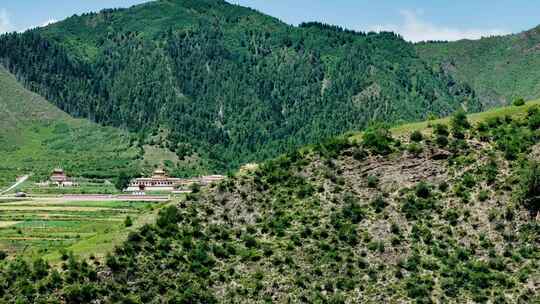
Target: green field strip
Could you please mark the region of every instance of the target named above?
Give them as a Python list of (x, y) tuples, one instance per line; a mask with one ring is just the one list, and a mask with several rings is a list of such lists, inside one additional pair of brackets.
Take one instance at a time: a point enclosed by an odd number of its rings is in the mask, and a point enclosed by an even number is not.
[(14, 226), (20, 228), (41, 228), (39, 229), (48, 228), (79, 228), (88, 226), (90, 222), (95, 226), (98, 222), (101, 226), (106, 223), (110, 223), (110, 221), (104, 222), (106, 221), (97, 221), (97, 223), (95, 219), (89, 219), (86, 221), (71, 221), (73, 220), (65, 221), (59, 221), (55, 220), (45, 221), (28, 221), (20, 222)]
[[(107, 211), (68, 211), (55, 210), (53, 214), (56, 216), (73, 217), (77, 216), (87, 218), (98, 218), (123, 215), (130, 214), (136, 214), (141, 212), (137, 210), (131, 210), (128, 212), (120, 212), (117, 210), (112, 209), (108, 209)], [(34, 209), (36, 211), (28, 210), (15, 211), (5, 210), (0, 210), (0, 218), (8, 217), (12, 217), (16, 216), (22, 218), (28, 218), (28, 219), (48, 217), (46, 211)]]
[(9, 252), (20, 252), (25, 248), (27, 253), (35, 250), (44, 249), (48, 251), (51, 250), (56, 250), (63, 247), (68, 246), (77, 242), (77, 240), (54, 240), (32, 239), (26, 239), (22, 240), (0, 240), (0, 249), (5, 250)]
[(53, 211), (63, 211), (61, 210), (70, 211), (107, 211), (124, 212), (128, 212), (132, 210), (126, 209), (117, 209), (98, 207), (82, 207), (74, 206), (76, 207), (70, 206), (50, 206), (52, 207), (44, 206), (39, 206), (35, 207), (31, 206), (0, 206), (0, 211), (25, 211), (30, 210), (38, 212)]
[(154, 203), (138, 202), (72, 202), (74, 203), (66, 202), (62, 202), (50, 201), (48, 202), (15, 202), (5, 203), (0, 205), (0, 209), (5, 206), (15, 206), (38, 207), (65, 207), (63, 206), (77, 207), (106, 208), (111, 209), (135, 209), (139, 210), (142, 209), (151, 208)]
[(88, 219), (92, 219), (94, 221), (105, 221), (103, 222), (112, 221), (117, 221), (125, 219), (125, 214), (121, 215), (118, 215), (103, 217), (65, 216), (60, 215), (58, 216), (50, 216), (20, 215), (4, 216), (0, 216), (0, 222), (3, 221), (7, 222), (12, 221), (22, 222), (23, 221), (42, 221), (46, 220), (67, 221), (88, 221)]

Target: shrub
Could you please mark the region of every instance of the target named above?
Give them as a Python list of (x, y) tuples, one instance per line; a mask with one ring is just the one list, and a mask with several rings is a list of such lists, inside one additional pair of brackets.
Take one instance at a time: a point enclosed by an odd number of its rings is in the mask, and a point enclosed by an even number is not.
[(124, 171), (120, 172), (116, 179), (114, 183), (117, 190), (122, 191), (127, 188), (130, 183), (130, 182), (133, 177), (131, 175)]
[(389, 130), (386, 126), (379, 125), (368, 128), (364, 133), (363, 136), (362, 144), (367, 148), (378, 154), (385, 155), (391, 153), (392, 151), (391, 145), (393, 141), (393, 139)]
[(446, 212), (445, 217), (446, 220), (449, 221), (450, 225), (455, 226), (457, 225), (459, 217), (459, 213), (454, 209), (451, 209)]
[(498, 165), (495, 159), (490, 159), (490, 160), (484, 169), (484, 173), (488, 184), (492, 184), (495, 182), (498, 175)]
[(540, 112), (539, 114), (538, 112), (534, 114), (529, 116), (528, 119), (528, 125), (531, 130), (538, 130), (536, 129), (540, 128)]
[(0, 250), (0, 261), (2, 261), (7, 258), (8, 255), (7, 254), (5, 251)]
[(476, 185), (476, 181), (474, 176), (471, 174), (467, 172), (462, 176), (462, 180), (461, 181), (463, 185), (467, 188), (471, 188), (475, 186)]
[(89, 283), (85, 283), (81, 285), (77, 284), (73, 285), (67, 288), (64, 296), (67, 303), (89, 303), (96, 299), (98, 295), (98, 291), (95, 285)]
[(435, 284), (432, 278), (427, 276), (421, 277), (417, 275), (414, 275), (407, 281), (406, 286), (407, 294), (409, 298), (416, 299), (418, 303), (431, 303), (430, 296)]
[(540, 107), (538, 106), (532, 106), (534, 107), (529, 107), (527, 110), (528, 117), (532, 116), (540, 112)]
[(364, 149), (360, 147), (356, 147), (355, 149), (354, 147), (353, 153), (352, 155), (354, 159), (360, 161), (365, 159), (368, 155), (367, 153)]
[(457, 110), (459, 111), (455, 112), (451, 119), (451, 125), (452, 129), (470, 129), (471, 127), (466, 114), (463, 110)]
[(540, 210), (540, 163), (536, 161), (531, 161), (526, 167), (521, 174), (521, 189), (520, 194), (522, 203), (527, 207), (533, 216), (537, 214)]
[(371, 205), (372, 205), (376, 212), (378, 213), (382, 212), (387, 205), (388, 205), (386, 201), (384, 200), (383, 196), (379, 195), (373, 200)]
[(344, 202), (345, 200), (345, 205), (343, 208), (342, 213), (343, 217), (349, 220), (354, 224), (358, 224), (360, 222), (364, 219), (366, 215), (366, 211), (360, 205), (357, 200), (353, 195), (350, 194), (345, 197)]
[(380, 241), (371, 241), (367, 246), (368, 250), (373, 251), (378, 251), (381, 253), (383, 253), (385, 251), (385, 247), (384, 242)]
[(377, 176), (371, 175), (367, 177), (367, 186), (370, 188), (376, 188), (378, 186), (379, 182), (379, 180)]
[(452, 134), (454, 138), (459, 139), (464, 139), (465, 137), (465, 133), (464, 135), (465, 130), (472, 128), (468, 120), (465, 112), (461, 110), (460, 110), (455, 113), (454, 114), (451, 119), (451, 124)]
[(416, 199), (414, 195), (409, 195), (405, 198), (405, 202), (401, 208), (401, 210), (409, 220), (412, 219), (416, 219), (422, 216), (424, 211), (432, 210), (437, 208), (436, 202), (432, 199)]
[(253, 236), (246, 236), (244, 239), (245, 246), (248, 248), (254, 248), (258, 247), (258, 244), (256, 240)]
[(131, 227), (133, 224), (133, 222), (130, 216), (127, 216), (125, 219), (124, 223), (125, 227)]
[(423, 152), (423, 148), (420, 144), (416, 143), (412, 143), (407, 146), (407, 151), (413, 155), (417, 157), (418, 156)]
[(431, 192), (430, 188), (428, 184), (424, 182), (421, 182), (416, 186), (415, 191), (416, 195), (421, 198), (425, 198), (423, 199), (430, 197), (431, 193)]
[(427, 117), (428, 122), (429, 121), (433, 121), (437, 119), (437, 116), (435, 114), (431, 113), (429, 113)]
[(478, 123), (476, 128), (478, 132), (485, 132), (489, 131), (489, 127), (487, 123), (484, 121)]
[(482, 202), (485, 202), (489, 197), (489, 192), (485, 190), (483, 190), (479, 192), (478, 196), (478, 200)]
[(105, 264), (114, 272), (116, 272), (122, 269), (122, 265), (121, 264), (115, 256), (109, 253), (106, 255)]
[(421, 142), (423, 139), (423, 135), (420, 131), (416, 130), (417, 131), (412, 132), (410, 136), (410, 140), (414, 142)]
[(525, 101), (524, 98), (520, 97), (516, 97), (518, 98), (515, 98), (512, 104), (515, 106), (521, 106), (525, 105)]
[(445, 147), (447, 146), (449, 142), (447, 137), (446, 136), (438, 135), (437, 136), (435, 140), (436, 144), (441, 147)]
[(437, 135), (448, 137), (449, 133), (447, 125), (441, 124), (436, 124), (434, 127), (434, 134)]
[(439, 186), (439, 190), (443, 192), (446, 192), (448, 190), (449, 186), (450, 185), (446, 182), (442, 182)]
[(200, 184), (195, 182), (196, 183), (192, 183), (189, 187), (192, 193), (199, 193), (201, 189), (201, 185)]

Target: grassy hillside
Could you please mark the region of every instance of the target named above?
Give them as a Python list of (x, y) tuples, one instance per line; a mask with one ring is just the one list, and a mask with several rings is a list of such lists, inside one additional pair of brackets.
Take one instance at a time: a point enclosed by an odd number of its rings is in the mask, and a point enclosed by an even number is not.
[(540, 97), (540, 55), (540, 27), (518, 34), (499, 37), (484, 38), (480, 40), (465, 40), (447, 43), (422, 43), (417, 45), (417, 49), (421, 57), (432, 63), (436, 67), (452, 75), (460, 81), (468, 83), (476, 92), (484, 104), (491, 106), (509, 104), (515, 97), (522, 97), (526, 99), (535, 99)]
[(399, 139), (393, 138), (390, 131), (376, 126), (365, 131), (360, 139), (345, 137), (333, 139), (249, 168), (211, 188), (191, 195), (184, 201), (161, 211), (155, 224), (142, 226), (101, 263), (93, 265), (70, 258), (60, 270), (51, 270), (41, 259), (29, 264), (21, 260), (9, 262), (0, 269), (1, 299), (8, 303), (18, 301), (75, 303), (96, 301), (102, 303), (285, 303), (289, 302), (330, 303), (538, 303), (539, 299), (540, 224), (535, 218), (540, 210), (540, 107), (527, 106), (500, 110), (504, 115), (487, 114), (487, 119), (472, 124), (462, 113), (456, 114), (447, 125), (436, 123)]
[[(0, 39), (0, 61), (30, 89), (40, 94), (71, 115), (88, 118), (99, 123), (127, 128), (146, 140), (160, 133), (166, 134), (155, 143), (176, 154), (180, 161), (196, 157), (205, 168), (221, 171), (236, 168), (247, 162), (264, 160), (307, 143), (365, 127), (371, 120), (404, 121), (423, 119), (430, 113), (446, 116), (464, 105), (471, 112), (481, 108), (471, 88), (457, 83), (451, 76), (433, 70), (418, 55), (414, 45), (391, 33), (369, 34), (350, 31), (318, 23), (309, 23), (294, 27), (250, 9), (215, 0), (159, 0), (127, 9), (111, 10), (75, 16), (49, 26), (20, 34), (3, 35)], [(185, 169), (178, 167), (177, 173), (186, 174)]]
[(25, 174), (33, 174), (32, 179), (36, 181), (47, 176), (54, 167), (63, 167), (71, 176), (101, 177), (105, 178), (116, 176), (119, 170), (132, 170), (137, 168), (137, 161), (138, 149), (130, 147), (129, 137), (127, 133), (111, 127), (102, 127), (82, 119), (74, 119), (39, 96), (26, 90), (15, 78), (4, 69), (0, 67), (0, 153), (2, 160), (0, 167), (0, 188), (15, 182), (15, 177)]
[[(491, 119), (502, 118), (506, 116), (517, 117), (521, 117), (526, 116), (529, 110), (540, 106), (540, 100), (535, 100), (524, 103), (526, 104), (522, 106), (509, 106), (499, 107), (486, 111), (468, 115), (468, 118), (471, 123), (477, 123)], [(402, 124), (392, 128), (391, 130), (393, 134), (398, 135), (408, 134), (414, 131), (423, 131), (429, 132), (431, 126), (438, 124), (449, 124), (451, 120), (451, 117), (446, 117), (444, 118), (414, 123)], [(357, 137), (361, 137), (361, 133)]]

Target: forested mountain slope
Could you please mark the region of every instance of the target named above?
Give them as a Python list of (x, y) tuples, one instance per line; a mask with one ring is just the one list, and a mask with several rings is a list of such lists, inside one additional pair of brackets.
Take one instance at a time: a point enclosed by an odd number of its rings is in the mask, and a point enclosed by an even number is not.
[(364, 34), (316, 23), (293, 27), (255, 11), (218, 0), (159, 0), (127, 9), (111, 10), (71, 17), (67, 20), (21, 34), (4, 35), (0, 39), (0, 62), (23, 82), (26, 87), (42, 95), (70, 114), (87, 118), (102, 124), (122, 127), (139, 132), (141, 138), (160, 132), (167, 135), (159, 144), (175, 152), (181, 160), (196, 154), (212, 169), (221, 170), (234, 168), (243, 163), (265, 159), (298, 146), (350, 130), (360, 129), (373, 120), (392, 122), (423, 119), (431, 113), (438, 115), (448, 114), (463, 106), (472, 112), (481, 108), (474, 92), (468, 86), (459, 84), (447, 73), (435, 71), (418, 56), (415, 47), (392, 33)]
[(422, 43), (417, 45), (417, 49), (421, 57), (432, 63), (434, 67), (438, 67), (462, 82), (468, 83), (476, 92), (484, 105), (491, 106), (495, 105), (508, 104), (516, 98), (534, 99), (540, 97), (540, 27), (518, 34), (486, 38), (479, 40), (465, 40), (454, 42), (448, 42)]
[(19, 258), (0, 264), (0, 301), (11, 303), (370, 303), (539, 303), (540, 226), (536, 217), (540, 209), (540, 150), (539, 146), (540, 108), (531, 107), (515, 116), (494, 116), (473, 126), (462, 113), (455, 114), (449, 125), (433, 124), (427, 129), (396, 139), (384, 128), (369, 128), (358, 141), (346, 137), (338, 138), (285, 155), (256, 167), (247, 168), (209, 189), (189, 195), (185, 201), (161, 211), (157, 222), (130, 234), (127, 241), (102, 261), (80, 261), (68, 254), (60, 268), (52, 268), (41, 259), (30, 263)]
[(10, 74), (0, 66), (0, 188), (15, 181), (17, 175), (33, 173), (33, 179), (38, 180), (48, 175), (54, 167), (64, 167), (70, 175), (93, 177), (114, 177), (121, 171), (137, 171), (139, 150), (131, 146), (130, 137), (127, 133), (110, 127), (103, 127), (82, 119), (75, 119), (48, 102), (38, 95), (28, 91)]

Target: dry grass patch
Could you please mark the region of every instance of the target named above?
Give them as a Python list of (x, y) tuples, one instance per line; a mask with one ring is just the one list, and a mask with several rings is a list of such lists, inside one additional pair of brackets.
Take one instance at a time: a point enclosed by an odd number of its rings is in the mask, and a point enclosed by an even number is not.
[(21, 222), (19, 221), (0, 221), (0, 228), (5, 228), (13, 226)]

